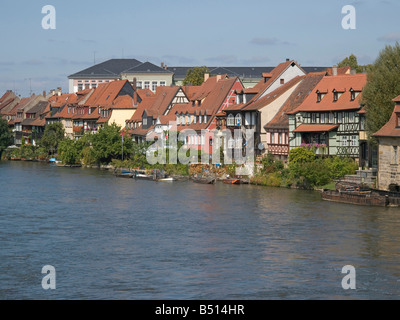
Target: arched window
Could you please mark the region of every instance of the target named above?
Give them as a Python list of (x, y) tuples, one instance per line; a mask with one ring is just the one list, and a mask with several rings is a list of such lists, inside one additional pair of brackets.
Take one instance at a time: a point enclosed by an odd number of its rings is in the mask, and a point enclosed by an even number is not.
[(233, 115), (231, 114), (229, 114), (227, 118), (227, 126), (234, 126), (235, 122), (235, 119)]
[(242, 124), (242, 118), (240, 114), (237, 114), (235, 118), (235, 125), (237, 126), (241, 126)]

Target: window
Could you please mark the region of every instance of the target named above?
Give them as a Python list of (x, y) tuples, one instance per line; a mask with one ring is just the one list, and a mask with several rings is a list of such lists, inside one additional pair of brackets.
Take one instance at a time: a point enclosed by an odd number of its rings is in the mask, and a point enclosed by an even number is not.
[(180, 118), (179, 114), (176, 114), (176, 119), (177, 125), (180, 125)]
[(325, 114), (323, 113), (321, 113), (320, 118), (320, 123), (325, 123)]
[(202, 117), (203, 116), (199, 115), (199, 122), (201, 125), (202, 121)]
[(197, 122), (197, 116), (194, 116), (194, 124), (198, 123)]
[(89, 116), (92, 112), (92, 108), (90, 107), (89, 107), (88, 112)]
[(271, 133), (270, 136), (270, 140), (271, 144), (275, 144), (275, 133)]
[(152, 91), (156, 91), (156, 90), (158, 83), (157, 81), (153, 81), (152, 84)]
[(137, 81), (136, 85), (137, 89), (142, 89), (142, 81)]
[(280, 79), (280, 83), (282, 86), (285, 82), (285, 80), (284, 79)]
[(147, 122), (147, 117), (144, 117), (143, 120), (143, 126), (147, 126), (148, 120)]
[(283, 138), (282, 133), (279, 133), (279, 144), (282, 144)]
[(237, 126), (241, 126), (242, 124), (242, 118), (240, 114), (237, 114), (235, 118), (235, 125)]
[(343, 114), (342, 113), (338, 113), (337, 116), (338, 119), (337, 120), (338, 123), (342, 123), (343, 121)]
[(227, 118), (227, 126), (234, 126), (234, 123), (235, 119), (233, 115), (234, 114), (229, 114)]
[(207, 115), (204, 115), (204, 123), (208, 122), (207, 121)]
[(188, 113), (186, 116), (186, 121), (187, 125), (190, 125), (191, 121), (190, 120), (190, 116)]
[(398, 146), (393, 146), (392, 159), (392, 163), (390, 164), (394, 164), (397, 165), (398, 163)]
[(166, 82), (164, 81), (160, 81), (160, 86), (166, 86)]
[(333, 100), (335, 103), (338, 99), (338, 93), (335, 89), (333, 92)]
[(349, 114), (349, 123), (354, 123), (355, 117), (354, 113), (352, 112), (350, 113)]
[(334, 123), (334, 115), (335, 114), (331, 113), (329, 115), (329, 123)]
[(150, 87), (150, 82), (149, 81), (145, 81), (144, 83), (144, 87), (145, 89), (149, 89)]
[(397, 115), (397, 127), (400, 127), (400, 115)]
[(311, 123), (316, 123), (316, 115), (317, 114), (313, 113), (311, 115)]
[(350, 145), (353, 146), (358, 146), (358, 138), (355, 134), (354, 136), (351, 136), (350, 139)]
[(342, 136), (341, 139), (341, 146), (343, 147), (348, 146), (348, 137), (346, 136)]
[(351, 96), (351, 101), (354, 101), (356, 97), (355, 91), (352, 89), (350, 90)]
[(79, 84), (78, 85), (78, 91), (82, 91), (83, 89), (83, 84), (81, 83)]

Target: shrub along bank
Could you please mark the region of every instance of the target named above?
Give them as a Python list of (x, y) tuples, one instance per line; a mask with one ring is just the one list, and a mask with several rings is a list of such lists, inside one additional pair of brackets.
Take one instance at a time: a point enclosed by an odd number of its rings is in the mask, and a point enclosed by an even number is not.
[(316, 155), (315, 151), (305, 147), (299, 147), (290, 151), (289, 158), (289, 165), (285, 166), (283, 162), (278, 160), (274, 160), (272, 155), (269, 154), (263, 158), (260, 169), (251, 180), (252, 184), (277, 187), (292, 187), (306, 189), (315, 189), (330, 184), (335, 180), (350, 174), (355, 174), (358, 167), (354, 160), (350, 158), (336, 156), (323, 158)]

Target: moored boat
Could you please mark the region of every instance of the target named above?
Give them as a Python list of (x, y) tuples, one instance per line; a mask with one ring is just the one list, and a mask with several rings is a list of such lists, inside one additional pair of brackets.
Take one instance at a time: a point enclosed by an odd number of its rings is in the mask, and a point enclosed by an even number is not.
[(324, 200), (349, 204), (365, 205), (372, 206), (379, 206), (384, 207), (390, 204), (388, 196), (380, 195), (374, 192), (369, 191), (352, 191), (324, 190), (322, 193), (322, 199)]
[(203, 184), (215, 184), (216, 180), (215, 178), (199, 177), (193, 177), (192, 180), (193, 182)]
[(241, 184), (241, 180), (239, 179), (226, 179), (222, 181), (226, 184)]

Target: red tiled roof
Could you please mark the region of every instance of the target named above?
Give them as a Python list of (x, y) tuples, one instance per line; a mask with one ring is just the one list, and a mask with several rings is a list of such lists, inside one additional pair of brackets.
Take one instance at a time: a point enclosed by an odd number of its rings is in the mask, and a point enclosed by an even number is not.
[(333, 125), (325, 124), (327, 125), (319, 124), (302, 124), (296, 128), (293, 132), (329, 132), (334, 130), (338, 128), (340, 126), (338, 125)]
[[(389, 120), (380, 130), (376, 132), (373, 136), (380, 137), (385, 137), (383, 136), (392, 137), (400, 137), (400, 128), (398, 125), (398, 118), (400, 115), (400, 104), (398, 103), (397, 103), (391, 116)], [(400, 103), (400, 100), (397, 100), (398, 97), (393, 100)]]
[(325, 72), (318, 73), (310, 73), (306, 75), (298, 86), (293, 92), (272, 120), (263, 127), (267, 129), (270, 128), (281, 128), (288, 129), (289, 125), (288, 113), (294, 110), (307, 98), (310, 93), (320, 81), (321, 81), (325, 74)]
[[(357, 74), (355, 75), (349, 75), (327, 76), (324, 77), (310, 94), (298, 108), (287, 114), (294, 114), (303, 111), (313, 112), (320, 111), (336, 111), (360, 109), (360, 101), (363, 87), (365, 86), (367, 79), (367, 74)], [(335, 103), (334, 96), (333, 90), (338, 88), (345, 91)], [(322, 92), (326, 92), (326, 94), (319, 103), (317, 100), (317, 91)], [(351, 89), (360, 93), (355, 100), (351, 101)]]

